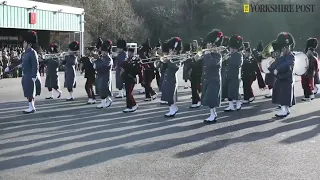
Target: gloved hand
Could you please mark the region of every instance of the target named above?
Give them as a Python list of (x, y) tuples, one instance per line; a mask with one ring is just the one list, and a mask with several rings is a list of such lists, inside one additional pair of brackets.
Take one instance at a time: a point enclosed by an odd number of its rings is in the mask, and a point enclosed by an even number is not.
[(276, 75), (277, 75), (278, 72), (276, 68), (274, 71), (275, 76)]
[(35, 82), (36, 80), (36, 78), (32, 78), (32, 81)]
[(8, 68), (10, 67), (6, 67), (4, 71), (7, 73), (7, 71), (8, 73), (10, 69)]

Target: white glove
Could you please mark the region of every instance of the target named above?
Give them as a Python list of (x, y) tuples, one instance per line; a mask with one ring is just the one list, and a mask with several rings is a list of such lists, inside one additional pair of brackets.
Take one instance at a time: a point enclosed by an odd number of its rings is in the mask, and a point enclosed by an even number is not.
[(10, 69), (8, 68), (10, 67), (6, 67), (5, 70), (5, 72), (9, 72)]
[(276, 68), (274, 71), (275, 76), (276, 75), (277, 75), (278, 72)]
[(32, 81), (35, 82), (36, 80), (36, 78), (32, 78)]

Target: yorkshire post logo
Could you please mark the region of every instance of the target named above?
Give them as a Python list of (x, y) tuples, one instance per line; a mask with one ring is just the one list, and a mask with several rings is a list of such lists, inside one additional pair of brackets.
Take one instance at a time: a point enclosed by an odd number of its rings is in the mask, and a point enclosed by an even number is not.
[(243, 7), (244, 9), (244, 13), (255, 12), (310, 12), (314, 12), (315, 8), (315, 5), (313, 4), (244, 4)]
[(244, 13), (249, 13), (250, 12), (250, 8), (249, 4), (244, 4)]

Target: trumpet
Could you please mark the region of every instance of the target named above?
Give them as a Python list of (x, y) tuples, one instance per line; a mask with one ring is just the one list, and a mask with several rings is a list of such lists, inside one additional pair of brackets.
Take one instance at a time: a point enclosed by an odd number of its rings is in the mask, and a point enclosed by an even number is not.
[(153, 57), (141, 59), (140, 60), (139, 62), (142, 64), (149, 64), (154, 63), (160, 61), (160, 56), (157, 56)]
[(42, 59), (46, 60), (49, 59), (61, 59), (65, 57), (66, 56), (80, 52), (78, 51), (69, 51), (67, 52), (58, 53), (50, 54), (46, 54), (42, 55)]

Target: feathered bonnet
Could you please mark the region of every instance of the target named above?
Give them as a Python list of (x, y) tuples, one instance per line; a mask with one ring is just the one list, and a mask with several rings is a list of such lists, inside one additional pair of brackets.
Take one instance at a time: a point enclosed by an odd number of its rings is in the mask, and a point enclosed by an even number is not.
[(204, 46), (205, 46), (209, 43), (213, 44), (217, 46), (221, 46), (223, 42), (223, 35), (222, 31), (219, 30), (219, 29), (215, 29), (213, 30), (206, 35), (204, 39)]
[(317, 39), (315, 38), (309, 38), (306, 43), (306, 46), (305, 51), (307, 52), (309, 49), (313, 51), (316, 49), (317, 49), (318, 43)]
[(59, 46), (56, 44), (51, 44), (49, 47), (49, 52), (52, 53), (58, 53)]
[(175, 51), (179, 53), (182, 49), (182, 42), (180, 38), (178, 37), (174, 37), (166, 41), (167, 47), (168, 45), (169, 50), (171, 50)]
[(279, 45), (281, 48), (285, 47), (289, 47), (289, 45), (291, 49), (293, 49), (295, 45), (295, 41), (293, 36), (290, 33), (286, 32), (282, 32), (279, 34), (278, 35), (276, 40)]
[(79, 49), (79, 42), (75, 41), (71, 42), (69, 45), (69, 49), (72, 51), (78, 51)]
[(112, 41), (110, 40), (107, 40), (103, 41), (103, 42), (101, 46), (101, 51), (105, 51), (109, 53), (111, 53), (112, 45)]
[(24, 35), (23, 40), (25, 41), (29, 44), (36, 45), (38, 44), (38, 40), (37, 33), (34, 31), (29, 31)]
[(117, 42), (117, 48), (124, 49), (122, 50), (127, 50), (127, 42), (123, 39), (118, 39)]
[(243, 38), (241, 36), (237, 35), (234, 35), (230, 37), (229, 42), (229, 47), (231, 48), (238, 49), (238, 50), (242, 48), (243, 42)]

